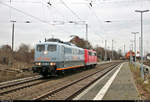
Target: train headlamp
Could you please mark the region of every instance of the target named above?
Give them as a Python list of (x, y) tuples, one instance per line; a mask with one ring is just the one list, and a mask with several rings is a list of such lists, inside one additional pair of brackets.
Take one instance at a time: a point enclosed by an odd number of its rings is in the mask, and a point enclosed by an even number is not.
[(44, 54), (47, 54), (49, 52), (45, 51), (44, 50)]
[(39, 63), (36, 63), (34, 64), (40, 66), (41, 65), (40, 61)]
[(51, 62), (50, 65), (52, 66), (56, 65), (56, 63)]

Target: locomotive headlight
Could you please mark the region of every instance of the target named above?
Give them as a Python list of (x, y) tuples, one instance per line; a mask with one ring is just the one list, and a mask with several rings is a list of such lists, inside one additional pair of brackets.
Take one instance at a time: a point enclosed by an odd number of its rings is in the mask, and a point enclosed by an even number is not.
[(36, 63), (34, 64), (40, 66), (41, 65), (40, 61), (39, 63)]
[(56, 63), (51, 62), (50, 65), (52, 66), (56, 65)]
[(44, 54), (47, 54), (48, 52), (49, 51), (44, 51)]

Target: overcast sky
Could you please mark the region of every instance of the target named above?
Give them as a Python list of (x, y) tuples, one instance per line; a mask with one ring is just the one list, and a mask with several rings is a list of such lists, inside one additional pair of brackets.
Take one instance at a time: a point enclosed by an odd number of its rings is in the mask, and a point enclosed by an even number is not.
[[(10, 23), (10, 20), (16, 20), (15, 27), (15, 49), (17, 49), (21, 43), (29, 44), (32, 48), (39, 40), (44, 41), (45, 37), (49, 38), (53, 36), (60, 39), (64, 41), (69, 41), (72, 35), (77, 35), (82, 38), (86, 39), (85, 32), (85, 24), (81, 21), (86, 21), (88, 25), (88, 39), (93, 46), (97, 46), (96, 45), (104, 47), (104, 41), (107, 40), (107, 48), (111, 49), (111, 43), (113, 38), (114, 42), (114, 49), (118, 50), (119, 49), (123, 49), (124, 43), (126, 47), (126, 51), (128, 51), (130, 46), (131, 42), (134, 38), (133, 34), (130, 32), (140, 32), (140, 13), (133, 12), (136, 10), (141, 10), (150, 9), (150, 0), (91, 0), (35, 0), (10, 0), (0, 0), (0, 46), (6, 44), (11, 45), (11, 39), (12, 23)], [(144, 30), (143, 28), (144, 38), (144, 44), (145, 52), (150, 52), (150, 12), (148, 12), (143, 14), (143, 22)], [(139, 48), (139, 39), (140, 33), (137, 36), (137, 51)], [(70, 21), (74, 21), (79, 23), (77, 24), (66, 23)], [(46, 3), (50, 1), (51, 2), (51, 6)], [(23, 23), (26, 21), (30, 21), (32, 23)], [(88, 4), (92, 1), (92, 7)], [(112, 21), (111, 23), (107, 23), (104, 21)]]

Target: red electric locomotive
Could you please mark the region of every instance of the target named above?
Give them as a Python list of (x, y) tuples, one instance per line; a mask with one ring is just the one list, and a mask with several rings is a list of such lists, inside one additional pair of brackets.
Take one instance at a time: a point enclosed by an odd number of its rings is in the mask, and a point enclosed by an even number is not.
[(88, 66), (96, 66), (97, 62), (97, 58), (96, 51), (92, 50), (84, 49), (85, 55), (84, 54), (85, 59), (84, 62), (85, 60), (85, 65)]

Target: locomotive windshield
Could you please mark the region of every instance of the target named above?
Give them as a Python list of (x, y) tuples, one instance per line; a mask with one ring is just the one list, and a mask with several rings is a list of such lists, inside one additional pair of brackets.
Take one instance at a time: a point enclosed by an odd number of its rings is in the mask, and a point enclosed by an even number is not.
[(45, 45), (37, 45), (37, 49), (36, 50), (40, 52), (44, 51), (45, 49)]
[(48, 45), (48, 46), (47, 50), (51, 52), (57, 51), (56, 50), (56, 45)]

